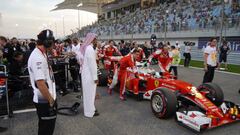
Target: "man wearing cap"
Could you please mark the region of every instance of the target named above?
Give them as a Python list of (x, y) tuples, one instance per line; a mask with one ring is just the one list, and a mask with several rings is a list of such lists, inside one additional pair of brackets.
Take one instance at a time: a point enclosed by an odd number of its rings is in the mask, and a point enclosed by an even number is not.
[(47, 53), (50, 52), (55, 40), (53, 34), (54, 33), (50, 30), (44, 30), (38, 34), (37, 46), (36, 47), (31, 54), (28, 61), (28, 69), (30, 77), (31, 85), (33, 89), (34, 96), (33, 97), (33, 101), (37, 110), (37, 114), (39, 119), (38, 126), (38, 135), (52, 135), (54, 131), (57, 114), (56, 92), (55, 83), (55, 82), (52, 69), (48, 61), (48, 57)]

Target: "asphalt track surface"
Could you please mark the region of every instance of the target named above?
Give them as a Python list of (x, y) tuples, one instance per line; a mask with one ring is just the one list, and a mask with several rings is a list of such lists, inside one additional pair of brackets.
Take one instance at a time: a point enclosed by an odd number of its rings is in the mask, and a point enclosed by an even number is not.
[[(115, 91), (112, 96), (107, 94), (107, 87), (98, 87), (97, 91), (101, 96), (101, 98), (96, 100), (96, 106), (99, 112), (100, 112), (100, 116), (90, 119), (83, 116), (83, 109), (81, 104), (80, 109), (80, 113), (76, 116), (66, 116), (58, 115), (55, 131), (54, 135), (189, 135), (198, 134), (200, 133), (195, 133), (190, 130), (178, 125), (174, 118), (172, 118), (165, 120), (161, 120), (155, 117), (151, 111), (150, 105), (150, 101), (139, 101), (129, 96), (125, 102), (119, 100), (119, 94)], [(6, 132), (0, 135), (37, 135), (37, 117), (36, 112), (29, 112), (27, 113), (15, 114), (14, 117), (6, 120), (0, 120), (0, 126), (5, 126), (10, 129)], [(235, 75), (216, 72), (214, 82), (220, 85), (223, 90), (225, 95), (225, 99), (232, 101), (236, 103), (240, 103), (240, 94), (238, 94), (238, 90), (240, 87), (240, 75)], [(203, 76), (204, 72), (199, 69), (195, 69), (180, 67), (179, 70), (179, 79), (181, 79), (191, 83), (197, 86), (201, 83)], [(235, 123), (206, 131), (200, 134), (204, 135), (240, 135), (240, 121)], [(72, 93), (64, 97), (59, 98), (59, 106), (68, 105), (75, 103), (73, 102), (80, 100), (75, 96), (79, 93)]]

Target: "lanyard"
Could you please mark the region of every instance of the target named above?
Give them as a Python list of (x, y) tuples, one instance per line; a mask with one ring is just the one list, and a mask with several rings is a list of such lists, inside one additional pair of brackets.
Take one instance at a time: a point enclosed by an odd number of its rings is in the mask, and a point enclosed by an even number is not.
[(55, 80), (52, 69), (49, 63), (49, 59), (47, 53), (44, 53), (44, 52), (41, 48), (37, 47), (45, 58), (46, 58), (48, 67), (49, 69), (49, 74), (50, 78), (54, 83), (55, 81)]

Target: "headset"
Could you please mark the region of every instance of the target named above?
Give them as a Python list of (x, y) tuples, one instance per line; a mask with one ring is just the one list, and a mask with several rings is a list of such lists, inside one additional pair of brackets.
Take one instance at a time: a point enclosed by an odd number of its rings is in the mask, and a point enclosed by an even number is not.
[(45, 48), (50, 48), (53, 44), (55, 40), (54, 35), (53, 37), (53, 32), (51, 30), (47, 29), (45, 30), (44, 30), (37, 35), (38, 39), (43, 45)]

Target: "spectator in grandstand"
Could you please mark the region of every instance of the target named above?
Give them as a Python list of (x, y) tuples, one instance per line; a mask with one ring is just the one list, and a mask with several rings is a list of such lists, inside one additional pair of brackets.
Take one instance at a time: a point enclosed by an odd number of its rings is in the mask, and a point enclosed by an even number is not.
[(226, 40), (224, 40), (222, 46), (220, 46), (219, 51), (219, 62), (218, 69), (220, 69), (222, 62), (224, 62), (225, 68), (226, 71), (227, 69), (227, 56), (230, 52), (230, 49), (228, 45)]
[(214, 77), (215, 68), (217, 67), (217, 57), (216, 59), (217, 51), (216, 47), (217, 41), (217, 39), (215, 38), (211, 38), (210, 41), (210, 45), (205, 48), (204, 53), (204, 69), (205, 73), (203, 79), (203, 83), (212, 82), (212, 81)]
[(170, 74), (172, 70), (173, 70), (175, 78), (176, 80), (178, 77), (178, 72), (177, 68), (181, 60), (181, 57), (179, 49), (178, 50), (175, 46), (171, 46), (171, 50), (172, 60), (171, 65), (169, 70)]
[(189, 66), (191, 59), (191, 52), (192, 46), (188, 45), (185, 45), (183, 56), (185, 57), (184, 62), (184, 67), (189, 67)]

